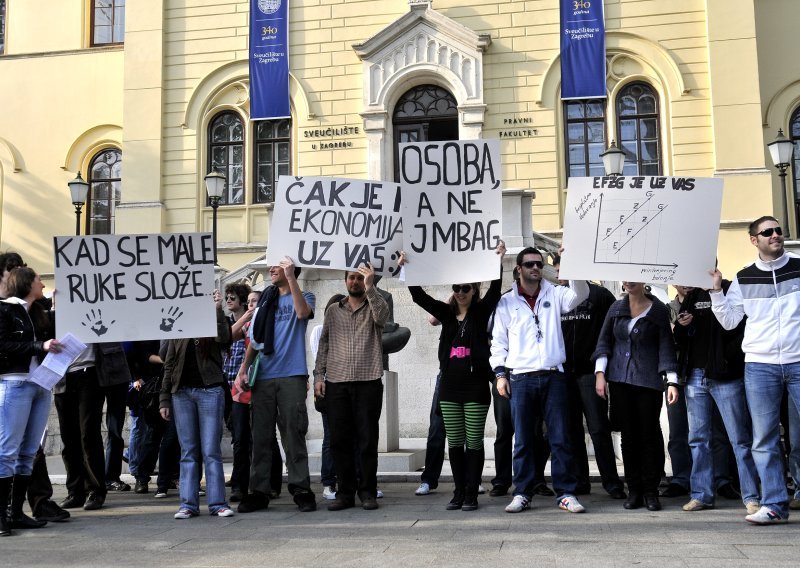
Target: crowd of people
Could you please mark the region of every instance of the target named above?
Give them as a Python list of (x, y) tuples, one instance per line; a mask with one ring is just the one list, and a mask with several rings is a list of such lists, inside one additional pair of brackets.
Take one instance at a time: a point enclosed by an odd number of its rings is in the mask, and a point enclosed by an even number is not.
[[(482, 297), (480, 283), (454, 283), (447, 301), (436, 300), (418, 285), (408, 287), (412, 298), (441, 329), (437, 355), (439, 370), (431, 408), (426, 465), (416, 495), (428, 495), (437, 488), (446, 446), (455, 483), (448, 510), (475, 511), (483, 489), (484, 431), (490, 405), (497, 423), (491, 497), (513, 496), (505, 511), (516, 514), (530, 507), (534, 495), (554, 497), (557, 507), (572, 513), (586, 512), (578, 497), (591, 491), (585, 432), (590, 436), (604, 490), (627, 509), (661, 510), (660, 497), (689, 497), (682, 510), (697, 511), (714, 507), (716, 496), (741, 499), (749, 522), (762, 525), (787, 522), (789, 509), (800, 508), (800, 494), (787, 493), (786, 472), (800, 476), (800, 259), (784, 250), (782, 230), (775, 218), (766, 215), (748, 227), (758, 258), (729, 281), (712, 269), (710, 290), (678, 286), (676, 300), (663, 304), (643, 282), (625, 282), (620, 300), (601, 286), (583, 281), (550, 282), (543, 277), (546, 257), (532, 246), (517, 253), (512, 288), (502, 294), (502, 266)], [(134, 493), (147, 494), (158, 463), (156, 499), (178, 488), (180, 503), (175, 519), (187, 519), (200, 515), (200, 498), (205, 495), (210, 516), (242, 514), (263, 510), (281, 493), (283, 465), (277, 432), (286, 458), (287, 490), (301, 513), (317, 509), (308, 466), (306, 401), (309, 389), (306, 341), (309, 320), (315, 317), (316, 297), (299, 286), (300, 269), (288, 257), (269, 269), (269, 285), (260, 293), (237, 281), (212, 294), (217, 320), (217, 336), (87, 345), (51, 393), (30, 378), (45, 355), (62, 347), (55, 337), (55, 297), (45, 298), (40, 277), (14, 252), (0, 257), (0, 536), (69, 519), (69, 509), (100, 510), (109, 492), (132, 490), (120, 477), (123, 459), (135, 479)], [(332, 512), (352, 507), (377, 510), (378, 424), (382, 408), (384, 360), (382, 333), (391, 309), (376, 283), (374, 267), (367, 264), (344, 274), (345, 294), (336, 294), (325, 306), (323, 323), (312, 331), (314, 406), (323, 413), (322, 494)], [(58, 416), (68, 497), (55, 504), (42, 445), (52, 400)], [(226, 424), (232, 433), (233, 473), (226, 484), (222, 460), (222, 434)], [(659, 415), (667, 403), (672, 477), (665, 482), (665, 451)], [(620, 431), (625, 488), (617, 470), (611, 431)], [(131, 419), (127, 454), (122, 433), (129, 407)], [(545, 483), (544, 468), (550, 460), (552, 489)], [(500, 240), (496, 252), (502, 257), (507, 250)], [(104, 446), (101, 427), (104, 415), (107, 434)], [(560, 256), (551, 262), (558, 274)], [(32, 516), (23, 511), (27, 498)]]

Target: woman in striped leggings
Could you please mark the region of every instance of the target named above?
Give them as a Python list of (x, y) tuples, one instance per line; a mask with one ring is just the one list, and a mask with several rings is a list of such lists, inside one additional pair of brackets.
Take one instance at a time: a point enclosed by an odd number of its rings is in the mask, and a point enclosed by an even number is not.
[[(490, 386), (493, 376), (489, 361), (489, 338), (487, 330), (489, 320), (501, 296), (502, 264), (501, 260), (500, 277), (492, 281), (486, 296), (480, 298), (480, 283), (452, 285), (453, 293), (449, 302), (436, 301), (419, 286), (409, 286), (413, 301), (441, 322), (442, 327), (438, 352), (441, 375), (439, 406), (443, 417), (448, 444), (448, 452), (455, 486), (453, 498), (447, 506), (448, 510), (460, 509), (469, 511), (477, 509), (478, 488), (484, 463), (483, 443), (485, 422), (491, 400)], [(499, 241), (496, 251), (501, 258), (505, 251), (504, 241)]]

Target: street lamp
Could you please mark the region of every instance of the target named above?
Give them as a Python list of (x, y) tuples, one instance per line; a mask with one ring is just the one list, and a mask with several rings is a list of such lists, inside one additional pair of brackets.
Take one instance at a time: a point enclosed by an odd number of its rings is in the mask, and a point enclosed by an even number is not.
[(217, 210), (221, 199), (225, 189), (226, 181), (225, 175), (215, 170), (208, 174), (204, 177), (207, 193), (213, 213), (212, 218), (213, 250), (215, 267), (217, 263)]
[(68, 185), (70, 191), (72, 202), (75, 208), (76, 220), (76, 229), (75, 233), (78, 237), (81, 233), (81, 211), (87, 199), (89, 189), (89, 185), (81, 176), (80, 170), (76, 178), (69, 182)]
[(602, 159), (605, 172), (607, 176), (620, 176), (623, 172), (625, 157), (625, 153), (617, 147), (614, 140), (612, 140), (610, 145), (606, 151), (599, 155)]
[(786, 171), (791, 163), (794, 147), (793, 142), (785, 137), (782, 129), (779, 129), (778, 134), (774, 140), (767, 144), (774, 166), (778, 169), (781, 181), (781, 199), (783, 206), (783, 214), (784, 230), (788, 239), (789, 235), (789, 228), (786, 185)]

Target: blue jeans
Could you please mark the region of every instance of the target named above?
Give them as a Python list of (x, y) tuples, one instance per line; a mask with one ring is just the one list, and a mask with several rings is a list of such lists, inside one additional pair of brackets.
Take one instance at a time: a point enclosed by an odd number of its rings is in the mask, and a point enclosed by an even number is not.
[[(46, 426), (52, 399), (51, 393), (33, 382), (22, 380), (8, 380), (0, 379), (0, 478), (11, 477), (15, 475), (29, 476), (32, 472), (33, 462)], [(5, 502), (0, 506), (6, 507)]]
[(784, 467), (780, 445), (780, 407), (784, 389), (787, 388), (790, 398), (789, 403), (797, 406), (800, 402), (800, 362), (783, 365), (747, 362), (745, 368), (745, 387), (748, 406), (750, 410), (753, 426), (753, 439), (752, 452), (761, 483), (761, 504), (768, 507), (785, 518), (788, 517), (788, 497), (784, 480)]
[(224, 474), (221, 453), (221, 443), (224, 409), (224, 394), (222, 388), (191, 388), (181, 387), (172, 396), (173, 417), (181, 448), (180, 475), (180, 489), (181, 507), (199, 513), (199, 492), (201, 473), (201, 455), (205, 468), (208, 509), (211, 513), (228, 506), (225, 499)]
[(321, 413), (323, 429), (323, 439), (321, 451), (321, 482), (323, 486), (334, 486), (336, 483), (336, 474), (330, 447), (330, 434), (328, 422), (327, 412)]
[(792, 404), (790, 400), (788, 407), (789, 436), (790, 444), (790, 452), (788, 458), (788, 462), (789, 471), (795, 483), (795, 488), (794, 499), (800, 499), (800, 410), (796, 404)]
[(510, 374), (511, 394), (510, 403), (515, 435), (513, 459), (514, 485), (514, 495), (523, 495), (531, 499), (534, 489), (537, 466), (534, 449), (535, 428), (538, 416), (543, 416), (547, 427), (551, 452), (551, 470), (554, 489), (558, 498), (574, 494), (576, 486), (576, 479), (574, 472), (572, 451), (568, 436), (569, 429), (567, 387), (565, 375), (557, 371), (535, 374), (530, 373)]
[(138, 480), (140, 479), (139, 470), (141, 462), (144, 456), (145, 445), (149, 434), (149, 428), (141, 414), (138, 415), (130, 414), (131, 420), (130, 433), (128, 449), (128, 461), (130, 474)]
[(425, 468), (421, 475), (421, 482), (428, 483), (432, 490), (437, 488), (444, 460), (445, 442), (446, 438), (443, 418), (438, 409), (439, 401), (439, 391), (441, 379), (441, 370), (437, 376), (435, 388), (430, 411), (428, 436), (426, 446)]
[(715, 476), (714, 457), (712, 450), (713, 408), (715, 403), (721, 415), (733, 449), (739, 473), (742, 500), (745, 504), (759, 501), (758, 482), (755, 463), (751, 452), (752, 442), (751, 420), (746, 405), (744, 382), (740, 380), (726, 381), (718, 381), (704, 377), (704, 370), (696, 368), (691, 371), (684, 390), (688, 410), (689, 432), (689, 444), (692, 452), (691, 497), (712, 506), (715, 498), (714, 483)]

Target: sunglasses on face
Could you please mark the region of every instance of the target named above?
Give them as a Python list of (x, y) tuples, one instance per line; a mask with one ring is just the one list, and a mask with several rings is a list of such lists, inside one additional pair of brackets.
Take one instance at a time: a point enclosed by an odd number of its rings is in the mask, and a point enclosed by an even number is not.
[(761, 231), (758, 234), (766, 238), (771, 237), (775, 232), (779, 236), (783, 236), (782, 228), (779, 226), (772, 228), (768, 228)]
[(469, 285), (454, 285), (453, 284), (452, 289), (454, 293), (460, 293), (458, 292), (465, 294), (469, 293), (472, 289), (473, 288)]
[(227, 297), (226, 295), (226, 300), (229, 301), (236, 301), (237, 299), (237, 297), (232, 295), (228, 295)]
[(526, 261), (521, 264), (524, 268), (528, 268), (529, 269), (535, 267), (541, 269), (544, 265), (543, 261)]

